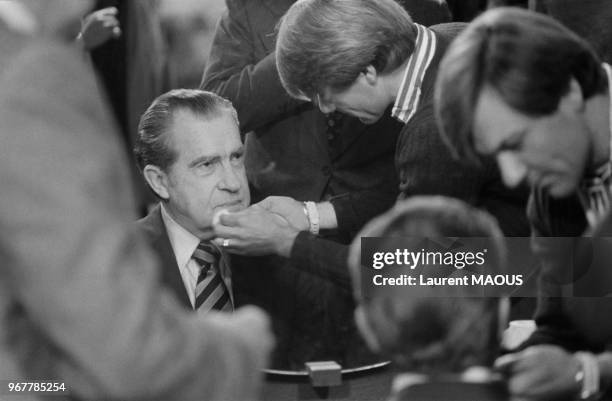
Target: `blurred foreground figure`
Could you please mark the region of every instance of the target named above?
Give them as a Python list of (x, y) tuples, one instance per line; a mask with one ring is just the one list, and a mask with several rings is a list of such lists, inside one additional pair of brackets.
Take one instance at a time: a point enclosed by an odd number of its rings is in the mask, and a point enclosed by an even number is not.
[[(588, 43), (551, 18), (518, 9), (502, 8), (489, 11), (474, 21), (452, 44), (442, 62), (436, 85), (435, 103), (442, 131), (459, 156), (473, 159), (477, 154), (496, 157), (505, 185), (512, 187), (527, 181), (532, 187), (528, 213), (534, 232), (534, 249), (541, 261), (542, 267), (536, 333), (528, 340), (526, 349), (500, 359), (496, 365), (510, 376), (510, 391), (517, 397), (546, 400), (579, 397), (587, 399), (609, 389), (612, 381), (612, 354), (608, 350), (612, 347), (611, 298), (570, 298), (578, 287), (574, 280), (588, 273), (594, 283), (608, 277), (585, 257), (576, 257), (572, 246), (586, 230), (597, 229), (609, 214), (612, 195), (611, 130), (611, 97), (612, 68), (598, 58)], [(592, 287), (584, 289), (582, 297), (599, 296)], [(563, 241), (553, 237), (575, 237)]]
[[(139, 118), (153, 100), (169, 88), (169, 79), (167, 71), (168, 59), (159, 16), (159, 0), (95, 0), (94, 11), (84, 17), (77, 41), (90, 56), (93, 65), (118, 125), (124, 147), (130, 158), (136, 140)], [(148, 205), (154, 204), (155, 199), (141, 178), (138, 169), (133, 162), (128, 164), (134, 179), (133, 185), (139, 214), (146, 214)]]
[(211, 314), (205, 317), (186, 314), (158, 282), (157, 264), (144, 244), (128, 227), (135, 217), (125, 159), (108, 112), (99, 95), (93, 76), (75, 47), (67, 42), (78, 30), (78, 19), (92, 4), (81, 0), (33, 0), (25, 2), (0, 2), (0, 39), (0, 180), (4, 185), (0, 201), (0, 252), (3, 261), (0, 267), (0, 379), (13, 381), (52, 380), (63, 383), (72, 397), (85, 399), (128, 400), (256, 399), (260, 376), (257, 369), (263, 368), (271, 343), (265, 316), (257, 309), (238, 310), (232, 317)]
[[(490, 369), (498, 349), (498, 330), (501, 326), (499, 312), (507, 316), (508, 304), (506, 299), (479, 296), (480, 286), (377, 286), (367, 282), (368, 263), (361, 260), (362, 255), (361, 240), (356, 240), (351, 247), (349, 261), (357, 303), (356, 318), (359, 329), (371, 348), (395, 362), (400, 371), (393, 384), (393, 400), (485, 400), (489, 401), (508, 399), (503, 384), (495, 380)], [(502, 271), (504, 263), (505, 248), (501, 231), (492, 217), (458, 200), (439, 196), (419, 196), (400, 202), (390, 211), (370, 222), (358, 237), (380, 237), (383, 242), (380, 249), (387, 249), (385, 242), (393, 241), (394, 237), (413, 238), (479, 237), (483, 239), (489, 252), (481, 271)], [(458, 277), (469, 273), (458, 269), (451, 275)], [(423, 269), (443, 270), (444, 266), (435, 265)], [(501, 316), (501, 323), (505, 325), (505, 316)]]

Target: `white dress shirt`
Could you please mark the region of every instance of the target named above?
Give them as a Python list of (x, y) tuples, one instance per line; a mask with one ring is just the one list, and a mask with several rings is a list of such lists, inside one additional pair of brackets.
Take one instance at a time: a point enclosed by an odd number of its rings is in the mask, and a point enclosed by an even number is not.
[(162, 203), (161, 208), (161, 214), (176, 260), (183, 282), (193, 308), (195, 304), (195, 292), (198, 276), (200, 271), (200, 267), (192, 257), (193, 253), (200, 242), (200, 239), (187, 230), (175, 221), (167, 212)]

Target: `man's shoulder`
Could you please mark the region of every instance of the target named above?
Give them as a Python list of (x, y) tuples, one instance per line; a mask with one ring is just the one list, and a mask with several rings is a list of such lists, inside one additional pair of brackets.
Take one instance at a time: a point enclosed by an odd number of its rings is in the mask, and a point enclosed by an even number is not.
[(423, 81), (421, 89), (422, 97), (420, 102), (419, 111), (427, 120), (433, 117), (433, 100), (436, 78), (440, 62), (450, 44), (468, 24), (457, 22), (448, 23), (440, 24), (429, 27), (434, 33), (436, 38), (436, 48), (434, 56)]

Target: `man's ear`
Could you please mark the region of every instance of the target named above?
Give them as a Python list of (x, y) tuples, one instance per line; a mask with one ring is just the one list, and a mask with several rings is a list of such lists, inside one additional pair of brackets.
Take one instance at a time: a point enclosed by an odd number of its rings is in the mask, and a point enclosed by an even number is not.
[(370, 349), (375, 352), (380, 352), (381, 348), (380, 344), (378, 339), (374, 333), (368, 321), (363, 305), (358, 305), (355, 311), (355, 317), (356, 325), (363, 338)]
[(168, 182), (168, 178), (165, 172), (157, 166), (153, 165), (146, 165), (143, 170), (143, 174), (146, 181), (152, 190), (161, 198), (165, 200), (169, 199)]
[(559, 110), (566, 112), (577, 112), (583, 110), (585, 104), (582, 90), (579, 83), (576, 79), (572, 77), (569, 84), (569, 88), (566, 94), (560, 99), (559, 106)]
[(376, 69), (373, 65), (369, 64), (366, 68), (362, 73), (366, 83), (367, 83), (371, 86), (375, 86), (377, 82), (379, 77), (378, 73)]

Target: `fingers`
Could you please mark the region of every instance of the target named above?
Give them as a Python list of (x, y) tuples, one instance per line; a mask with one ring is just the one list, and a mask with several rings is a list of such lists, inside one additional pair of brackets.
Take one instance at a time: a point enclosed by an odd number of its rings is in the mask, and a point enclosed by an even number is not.
[(121, 35), (121, 30), (118, 19), (117, 20), (118, 11), (116, 7), (107, 7), (109, 8), (102, 9), (95, 12), (86, 17), (84, 23), (85, 26), (98, 25), (104, 29), (109, 31), (112, 36), (117, 37)]
[[(242, 223), (249, 220), (244, 220), (244, 212), (231, 213), (227, 212), (217, 215), (213, 222), (213, 231), (215, 236), (218, 237), (213, 241), (218, 245), (225, 248), (233, 248), (233, 245), (238, 244), (237, 240), (241, 240), (245, 237), (247, 228)], [(232, 240), (229, 245), (223, 242), (224, 239), (228, 239)]]
[(99, 10), (85, 17), (85, 22), (96, 22), (104, 24), (112, 23), (117, 26), (119, 23), (117, 18), (118, 12), (117, 8), (113, 7), (103, 9)]
[(251, 256), (256, 256), (268, 254), (271, 252), (266, 248), (258, 247), (254, 245), (248, 241), (237, 238), (227, 238), (219, 237), (212, 240), (212, 242), (225, 251), (225, 252), (238, 255)]
[[(244, 237), (245, 231), (238, 227), (228, 227), (221, 225), (214, 227), (213, 231), (217, 239), (228, 239), (236, 241), (237, 240), (242, 240)], [(226, 247), (222, 242), (217, 245), (222, 245)]]
[(493, 367), (507, 376), (507, 387), (509, 392), (512, 396), (512, 400), (518, 401), (523, 399), (527, 391), (529, 391), (531, 379), (529, 376), (524, 374), (526, 372), (520, 372), (519, 363), (522, 357), (521, 353), (513, 353), (511, 354), (503, 355), (496, 360)]
[(120, 33), (121, 31), (119, 26), (119, 22), (114, 16), (110, 16), (100, 20), (102, 27), (108, 29), (112, 30), (113, 33), (118, 32)]
[(520, 353), (510, 353), (512, 354), (507, 354), (500, 357), (495, 360), (494, 367), (497, 370), (505, 372), (509, 372), (513, 370), (513, 368), (516, 364), (522, 357)]
[(301, 207), (302, 203), (292, 198), (283, 196), (269, 196), (256, 204), (268, 210), (284, 210), (282, 209), (297, 207)]
[(122, 33), (121, 29), (118, 25), (118, 21), (106, 21), (103, 26), (107, 29), (110, 29), (111, 33), (111, 34), (114, 38), (118, 38), (121, 34)]
[(234, 251), (241, 248), (238, 246), (241, 242), (241, 240), (237, 238), (233, 238), (229, 236), (225, 237), (220, 236), (216, 238), (211, 241), (219, 247), (228, 251)]
[(271, 197), (267, 197), (259, 202), (252, 205), (249, 207), (256, 207), (254, 206), (260, 207), (264, 209), (269, 210), (273, 207), (273, 202), (271, 202)]
[(118, 13), (118, 9), (115, 7), (108, 7), (99, 10), (94, 13), (95, 14), (103, 17), (108, 16), (116, 16)]
[(242, 255), (247, 253), (251, 243), (246, 239), (247, 231), (239, 227), (229, 227), (221, 225), (216, 225), (213, 230), (216, 237), (211, 241), (219, 247), (228, 252)]
[(224, 213), (219, 215), (219, 219), (218, 220), (219, 224), (218, 225), (229, 227), (236, 227), (240, 225), (241, 217), (245, 214), (244, 211), (243, 212), (229, 213)]
[(108, 17), (110, 18), (99, 19), (100, 22), (104, 28), (111, 28), (118, 27), (118, 23), (119, 24), (117, 19), (113, 17)]
[(219, 214), (218, 225), (229, 227), (257, 227), (263, 224), (281, 224), (287, 220), (284, 217), (275, 213), (270, 212), (264, 209), (259, 206), (255, 205), (239, 212)]

